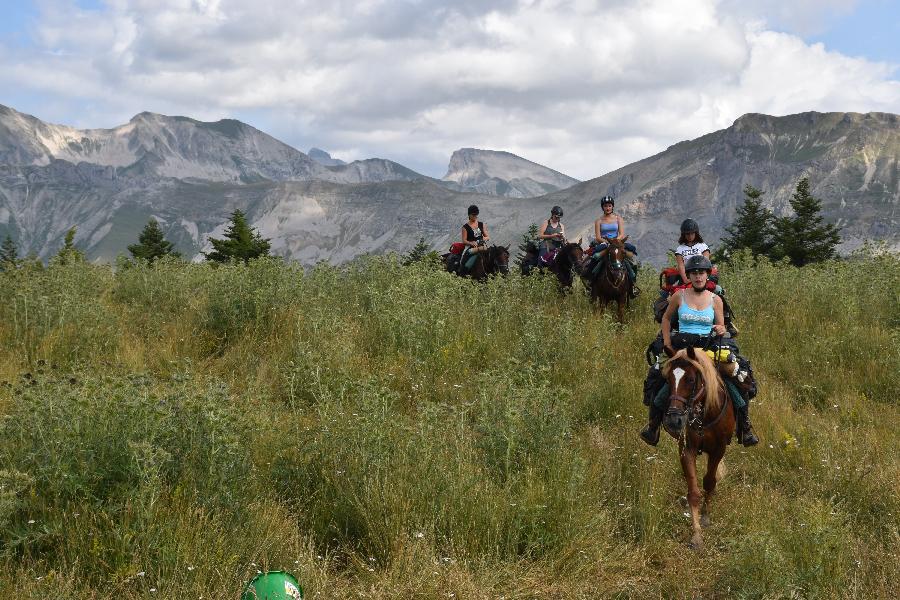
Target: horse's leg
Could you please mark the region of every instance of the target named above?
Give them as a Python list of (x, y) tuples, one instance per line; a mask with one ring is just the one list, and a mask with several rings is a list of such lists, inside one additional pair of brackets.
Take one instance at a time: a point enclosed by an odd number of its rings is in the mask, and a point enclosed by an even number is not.
[(719, 467), (725, 464), (721, 462), (725, 453), (725, 445), (721, 444), (712, 449), (708, 452), (707, 469), (703, 482), (705, 492), (700, 521), (702, 527), (708, 527), (710, 523), (709, 514), (709, 506), (715, 491), (717, 483), (720, 477)]
[(691, 516), (693, 533), (690, 544), (692, 549), (697, 550), (702, 548), (702, 538), (700, 520), (700, 506), (701, 494), (698, 485), (696, 467), (696, 450), (689, 448), (682, 448), (681, 455), (681, 462), (684, 475), (688, 488), (687, 497)]
[(620, 296), (617, 300), (617, 311), (618, 319), (620, 323), (624, 323), (625, 317), (624, 312), (625, 304), (623, 300), (622, 300)]

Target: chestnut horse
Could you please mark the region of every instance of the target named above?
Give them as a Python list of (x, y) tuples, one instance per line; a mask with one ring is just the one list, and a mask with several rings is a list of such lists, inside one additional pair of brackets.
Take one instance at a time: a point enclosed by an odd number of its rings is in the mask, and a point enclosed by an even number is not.
[[(670, 348), (666, 350), (670, 357), (663, 369), (669, 388), (668, 408), (663, 421), (664, 429), (678, 440), (683, 473), (688, 487), (687, 499), (690, 507), (693, 533), (690, 544), (695, 550), (702, 547), (701, 528), (709, 525), (709, 505), (724, 466), (723, 459), (727, 446), (734, 434), (736, 421), (734, 411), (715, 363), (705, 352), (690, 347), (671, 354)], [(703, 478), (704, 495), (701, 513), (696, 461), (697, 455), (704, 452), (708, 454), (706, 474)]]
[[(619, 322), (624, 322), (624, 311), (629, 301), (629, 292), (631, 285), (623, 262), (627, 258), (629, 253), (624, 247), (627, 236), (622, 239), (613, 239), (605, 240), (608, 245), (606, 249), (601, 250), (599, 256), (604, 260), (604, 264), (596, 274), (591, 270), (582, 273), (582, 278), (585, 285), (590, 291), (591, 302), (602, 313), (607, 303), (615, 301), (617, 305), (617, 315)], [(586, 264), (584, 269), (592, 269), (593, 260)]]

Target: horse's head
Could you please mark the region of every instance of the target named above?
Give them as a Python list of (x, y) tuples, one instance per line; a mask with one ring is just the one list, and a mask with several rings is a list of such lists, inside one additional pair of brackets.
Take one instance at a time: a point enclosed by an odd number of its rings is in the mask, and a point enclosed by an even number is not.
[(710, 411), (721, 407), (721, 390), (723, 385), (713, 362), (706, 354), (691, 347), (672, 354), (665, 366), (663, 373), (667, 380), (669, 388), (668, 408), (663, 421), (663, 425), (668, 433), (677, 438), (681, 435), (689, 421), (699, 415), (702, 409), (704, 415)]
[(563, 252), (568, 258), (572, 265), (576, 265), (580, 264), (584, 257), (584, 250), (581, 245), (582, 241), (580, 238), (577, 242), (571, 242), (566, 244), (563, 248)]
[(509, 273), (509, 265), (510, 253), (508, 247), (502, 246), (492, 246), (489, 250), (489, 260), (495, 272), (499, 272), (505, 275)]
[(615, 272), (619, 272), (624, 268), (623, 261), (627, 255), (624, 246), (624, 240), (616, 239), (608, 239), (609, 246), (606, 250), (607, 253), (606, 258), (609, 269)]

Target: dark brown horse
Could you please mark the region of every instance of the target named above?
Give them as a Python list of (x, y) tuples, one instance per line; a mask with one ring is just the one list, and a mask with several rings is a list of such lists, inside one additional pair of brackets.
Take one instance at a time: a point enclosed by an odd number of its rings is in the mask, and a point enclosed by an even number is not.
[(626, 238), (606, 240), (608, 247), (600, 251), (599, 258), (605, 262), (597, 273), (593, 273), (593, 261), (588, 261), (582, 272), (582, 279), (585, 285), (590, 291), (591, 302), (602, 313), (607, 303), (615, 301), (617, 305), (617, 315), (619, 322), (624, 322), (624, 311), (629, 301), (629, 292), (631, 285), (623, 261), (630, 256), (624, 245)]
[[(475, 262), (471, 269), (470, 269), (461, 276), (470, 277), (479, 281), (485, 281), (488, 276), (496, 274), (506, 275), (509, 271), (509, 262), (510, 254), (507, 246), (481, 246), (475, 254)], [(448, 260), (449, 255), (444, 255), (445, 268), (452, 272), (459, 274), (458, 271), (451, 267)], [(470, 256), (467, 255), (464, 260), (469, 260)]]
[[(523, 275), (528, 275), (536, 269), (546, 268), (556, 276), (560, 287), (564, 290), (570, 289), (573, 283), (573, 270), (577, 270), (584, 257), (584, 251), (581, 245), (581, 238), (576, 242), (566, 242), (558, 250), (548, 266), (542, 266), (538, 258), (536, 249), (535, 253), (527, 252), (523, 261)], [(533, 265), (528, 268), (524, 265)]]
[[(701, 527), (709, 525), (709, 504), (714, 494), (717, 482), (724, 472), (723, 456), (735, 430), (735, 414), (716, 365), (704, 351), (688, 348), (674, 353), (667, 349), (670, 358), (664, 366), (663, 373), (667, 380), (670, 392), (667, 411), (663, 420), (663, 425), (667, 432), (678, 440), (682, 467), (688, 488), (687, 498), (691, 514), (693, 535), (690, 544), (695, 550), (702, 547)], [(701, 512), (696, 461), (697, 455), (704, 452), (708, 455), (706, 473), (703, 478), (704, 496)]]

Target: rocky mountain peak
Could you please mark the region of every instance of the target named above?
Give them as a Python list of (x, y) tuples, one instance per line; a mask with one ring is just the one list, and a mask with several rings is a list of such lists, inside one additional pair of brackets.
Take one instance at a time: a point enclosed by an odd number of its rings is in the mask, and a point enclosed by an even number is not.
[(329, 153), (319, 148), (314, 147), (309, 150), (308, 155), (311, 159), (324, 166), (338, 166), (347, 164), (346, 162), (332, 157)]
[(488, 194), (512, 197), (533, 197), (573, 186), (579, 181), (559, 172), (506, 151), (497, 151), (472, 148), (461, 148), (452, 154), (444, 181), (457, 183), (461, 190)]

